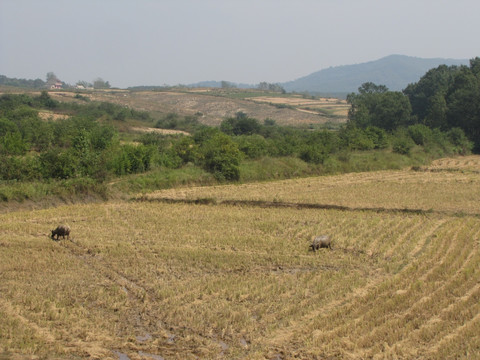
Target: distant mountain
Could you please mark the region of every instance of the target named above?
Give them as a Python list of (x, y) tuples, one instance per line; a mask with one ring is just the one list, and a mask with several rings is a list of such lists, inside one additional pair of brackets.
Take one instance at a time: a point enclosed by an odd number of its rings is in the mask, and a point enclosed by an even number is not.
[(361, 85), (366, 82), (372, 82), (378, 85), (386, 85), (391, 91), (398, 91), (402, 90), (410, 83), (417, 82), (427, 71), (440, 65), (445, 64), (449, 66), (454, 65), (469, 65), (469, 60), (448, 59), (438, 58), (428, 59), (398, 55), (391, 55), (378, 60), (359, 64), (331, 67), (311, 74), (296, 80), (280, 84), (286, 91), (291, 92), (330, 93), (332, 94), (356, 92)]

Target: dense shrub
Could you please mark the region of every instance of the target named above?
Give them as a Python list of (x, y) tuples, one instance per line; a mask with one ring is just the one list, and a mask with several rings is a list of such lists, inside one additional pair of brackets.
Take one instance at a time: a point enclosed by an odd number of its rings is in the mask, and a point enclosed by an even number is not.
[(255, 133), (254, 135), (244, 135), (238, 136), (233, 138), (239, 149), (248, 159), (257, 159), (264, 156), (268, 154), (268, 144), (264, 137)]
[(213, 174), (216, 179), (221, 181), (226, 180), (238, 180), (240, 177), (240, 171), (239, 167), (241, 158), (241, 153), (236, 145), (228, 135), (218, 132), (199, 146), (199, 162), (203, 165), (204, 169)]
[(248, 135), (257, 134), (260, 132), (261, 126), (258, 120), (253, 118), (248, 117), (244, 112), (238, 112), (235, 117), (228, 118), (221, 123), (220, 127), (221, 131), (229, 135)]
[(25, 181), (38, 180), (42, 178), (41, 171), (41, 165), (38, 160), (38, 157), (28, 156), (8, 156), (0, 154), (0, 179), (5, 180), (12, 180)]
[(40, 164), (41, 168), (41, 173), (42, 177), (47, 179), (49, 178), (66, 179), (71, 178), (76, 176), (77, 168), (77, 159), (73, 152), (74, 151), (62, 150), (57, 148), (53, 148), (40, 154), (39, 159)]
[(412, 140), (418, 145), (422, 145), (422, 146), (426, 144), (430, 141), (432, 140), (432, 130), (428, 127), (422, 124), (416, 124), (408, 127), (408, 133)]
[(457, 154), (464, 155), (469, 154), (472, 150), (474, 146), (473, 142), (469, 140), (462, 129), (458, 128), (451, 128), (447, 133), (447, 137), (450, 142), (453, 146), (453, 152)]
[(127, 144), (122, 146), (117, 149), (110, 165), (116, 175), (123, 175), (143, 172), (150, 169), (154, 152), (154, 146), (134, 145)]
[(328, 158), (328, 154), (324, 146), (318, 145), (305, 145), (301, 151), (300, 152), (300, 159), (301, 159), (306, 162), (310, 163), (319, 164), (323, 164), (326, 159)]
[(394, 140), (393, 138), (392, 148), (393, 152), (403, 155), (409, 155), (411, 151), (415, 144), (411, 138), (408, 135), (407, 131), (404, 129), (398, 129), (394, 134)]
[(185, 116), (181, 116), (176, 113), (168, 113), (162, 117), (156, 122), (155, 127), (165, 129), (174, 129), (188, 131), (193, 131), (200, 126), (198, 119), (199, 114)]
[(346, 126), (340, 130), (339, 136), (342, 142), (342, 146), (351, 150), (370, 150), (375, 148), (375, 143), (373, 139), (362, 129), (355, 126)]

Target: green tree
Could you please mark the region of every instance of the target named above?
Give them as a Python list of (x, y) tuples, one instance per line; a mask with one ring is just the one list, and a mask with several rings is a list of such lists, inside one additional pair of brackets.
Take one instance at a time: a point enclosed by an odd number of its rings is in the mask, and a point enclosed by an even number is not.
[(366, 82), (361, 85), (358, 90), (361, 95), (374, 94), (380, 94), (385, 93), (389, 90), (388, 89), (385, 85), (379, 85), (375, 84), (372, 82)]
[(444, 93), (437, 93), (428, 98), (428, 106), (427, 110), (426, 115), (423, 122), (431, 128), (439, 128), (443, 129), (447, 128), (447, 115), (448, 109)]
[(426, 125), (420, 124), (417, 124), (409, 126), (407, 130), (410, 137), (415, 143), (415, 144), (423, 146), (427, 144), (432, 138), (432, 130), (428, 127)]
[(402, 92), (386, 92), (377, 96), (377, 101), (373, 108), (370, 110), (371, 124), (369, 124), (386, 130), (393, 130), (399, 127), (406, 126), (411, 123), (411, 106), (407, 97)]
[(373, 126), (391, 131), (401, 126), (408, 126), (411, 122), (411, 106), (408, 97), (400, 92), (396, 92), (388, 91), (388, 88), (382, 85), (376, 85), (372, 83), (364, 83), (359, 89), (359, 94), (349, 94), (347, 100), (350, 105), (349, 114), (349, 123), (361, 128), (365, 128), (369, 126)]
[(77, 168), (77, 159), (71, 151), (63, 150), (57, 148), (53, 148), (44, 152), (39, 155), (39, 159), (40, 167), (43, 178), (47, 179), (52, 178), (66, 179), (70, 178), (75, 177), (76, 172)]
[(221, 123), (220, 128), (224, 133), (231, 135), (249, 135), (256, 134), (260, 133), (261, 125), (257, 119), (248, 117), (244, 112), (238, 112), (235, 117), (228, 118)]
[(214, 175), (217, 180), (238, 180), (240, 177), (240, 171), (239, 166), (241, 158), (241, 153), (236, 145), (228, 135), (218, 132), (203, 143), (201, 145), (199, 149), (200, 153), (200, 160), (206, 170)]
[(263, 136), (256, 134), (251, 135), (243, 135), (233, 138), (234, 141), (237, 145), (239, 149), (247, 158), (252, 159), (257, 159), (267, 154), (267, 150), (268, 146), (267, 142)]
[(222, 80), (221, 83), (221, 88), (226, 89), (236, 88), (237, 86), (233, 83), (226, 81)]
[(412, 107), (412, 114), (417, 117), (419, 123), (424, 123), (432, 128), (445, 126), (445, 116), (446, 110), (444, 106), (446, 94), (453, 81), (454, 77), (458, 70), (456, 66), (447, 67), (446, 65), (441, 65), (436, 68), (430, 70), (416, 83), (408, 85), (403, 92), (408, 97)]
[(23, 141), (21, 134), (17, 131), (13, 132), (7, 132), (0, 140), (0, 152), (10, 155), (21, 155), (25, 154), (29, 146)]
[(0, 118), (0, 137), (4, 136), (8, 133), (13, 133), (18, 131), (18, 128), (16, 124), (12, 121), (6, 118)]
[(459, 128), (453, 128), (448, 131), (447, 136), (450, 141), (454, 147), (453, 152), (457, 154), (463, 155), (467, 155), (472, 151), (474, 144), (470, 141), (468, 139), (463, 130)]
[(55, 108), (59, 106), (59, 103), (51, 98), (48, 92), (44, 90), (45, 91), (42, 91), (40, 96), (38, 98), (39, 103), (40, 101), (41, 106), (51, 109)]
[(109, 89), (111, 86), (108, 81), (104, 81), (101, 77), (97, 78), (93, 81), (93, 87), (96, 89)]
[(173, 147), (176, 154), (182, 159), (183, 163), (187, 163), (190, 162), (194, 163), (198, 158), (198, 146), (193, 138), (189, 136), (184, 136), (175, 143)]
[(72, 147), (71, 151), (73, 155), (77, 160), (76, 172), (78, 176), (87, 176), (92, 174), (95, 166), (95, 162), (96, 158), (95, 154), (92, 150), (90, 135), (85, 129), (81, 129), (78, 133), (72, 140)]
[(456, 76), (452, 85), (447, 95), (447, 123), (450, 128), (455, 127), (459, 127), (464, 130), (466, 134), (468, 134), (470, 139), (476, 143), (476, 151), (480, 151), (480, 73), (477, 77), (472, 69), (478, 69), (480, 60), (477, 58), (471, 64), (472, 68), (462, 67)]

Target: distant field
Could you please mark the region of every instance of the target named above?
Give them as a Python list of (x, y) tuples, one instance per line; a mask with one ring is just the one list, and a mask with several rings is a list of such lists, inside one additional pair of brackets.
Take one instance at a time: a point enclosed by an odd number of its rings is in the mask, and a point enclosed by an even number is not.
[(345, 100), (330, 98), (311, 99), (300, 97), (254, 97), (248, 99), (260, 103), (267, 103), (277, 105), (284, 105), (293, 107), (300, 111), (306, 112), (314, 114), (327, 115), (346, 119), (348, 114), (349, 106)]
[[(183, 116), (196, 115), (201, 123), (212, 126), (218, 126), (225, 118), (232, 117), (240, 111), (262, 122), (267, 118), (275, 120), (278, 125), (304, 127), (318, 127), (328, 123), (340, 124), (347, 122), (348, 106), (345, 100), (331, 98), (307, 99), (299, 95), (266, 93), (254, 90), (249, 91), (212, 89), (187, 89), (167, 91), (134, 91), (113, 89), (81, 92), (82, 97), (94, 101), (104, 101), (126, 106), (137, 110), (150, 112), (159, 115), (164, 115), (170, 113), (176, 113)], [(57, 101), (84, 103), (84, 101), (74, 97), (80, 92), (76, 91), (49, 91), (49, 95)], [(40, 115), (45, 119), (62, 120), (66, 115), (43, 111)], [(40, 92), (31, 91), (34, 96)], [(25, 89), (17, 92), (26, 93)], [(0, 95), (4, 92), (0, 88)], [(16, 92), (11, 89), (7, 92)]]
[[(325, 99), (312, 102), (312, 110), (305, 109), (305, 104), (292, 106), (292, 97), (297, 103), (303, 99), (287, 94), (283, 96), (279, 94), (274, 97), (257, 97), (259, 92), (240, 93), (236, 91), (226, 91), (194, 89), (190, 91), (129, 91), (125, 90), (107, 91), (98, 91), (87, 93), (82, 93), (83, 96), (96, 101), (105, 101), (127, 106), (139, 110), (164, 114), (172, 112), (182, 115), (199, 115), (199, 121), (207, 125), (219, 125), (226, 117), (233, 117), (236, 113), (241, 111), (262, 122), (267, 118), (274, 119), (278, 125), (303, 126), (317, 126), (329, 122), (342, 123), (346, 121), (347, 104), (344, 100), (332, 99)], [(74, 92), (50, 92), (52, 97), (60, 101), (76, 101)]]
[[(155, 193), (138, 201), (66, 206), (39, 211), (17, 211), (0, 215), (0, 358), (62, 358), (119, 359), (406, 359), (480, 359), (480, 209), (473, 204), (479, 202), (480, 156), (440, 160), (426, 169), (364, 173), (247, 185), (185, 189)], [(309, 238), (316, 234), (331, 234), (334, 242), (333, 250), (308, 252)], [(72, 228), (72, 241), (54, 242), (48, 238), (49, 230), (59, 223), (68, 223)], [(337, 204), (348, 208), (327, 209), (281, 206), (287, 204)], [(199, 200), (197, 204), (163, 202), (167, 199)], [(252, 201), (226, 204), (225, 200)], [(422, 209), (430, 211), (416, 212), (408, 210)]]

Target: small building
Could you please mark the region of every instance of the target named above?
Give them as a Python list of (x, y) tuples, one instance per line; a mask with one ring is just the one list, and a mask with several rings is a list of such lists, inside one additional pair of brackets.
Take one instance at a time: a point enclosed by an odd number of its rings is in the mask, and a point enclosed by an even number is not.
[(62, 83), (57, 81), (58, 82), (54, 82), (56, 83), (52, 84), (50, 88), (53, 89), (62, 89), (63, 85)]

